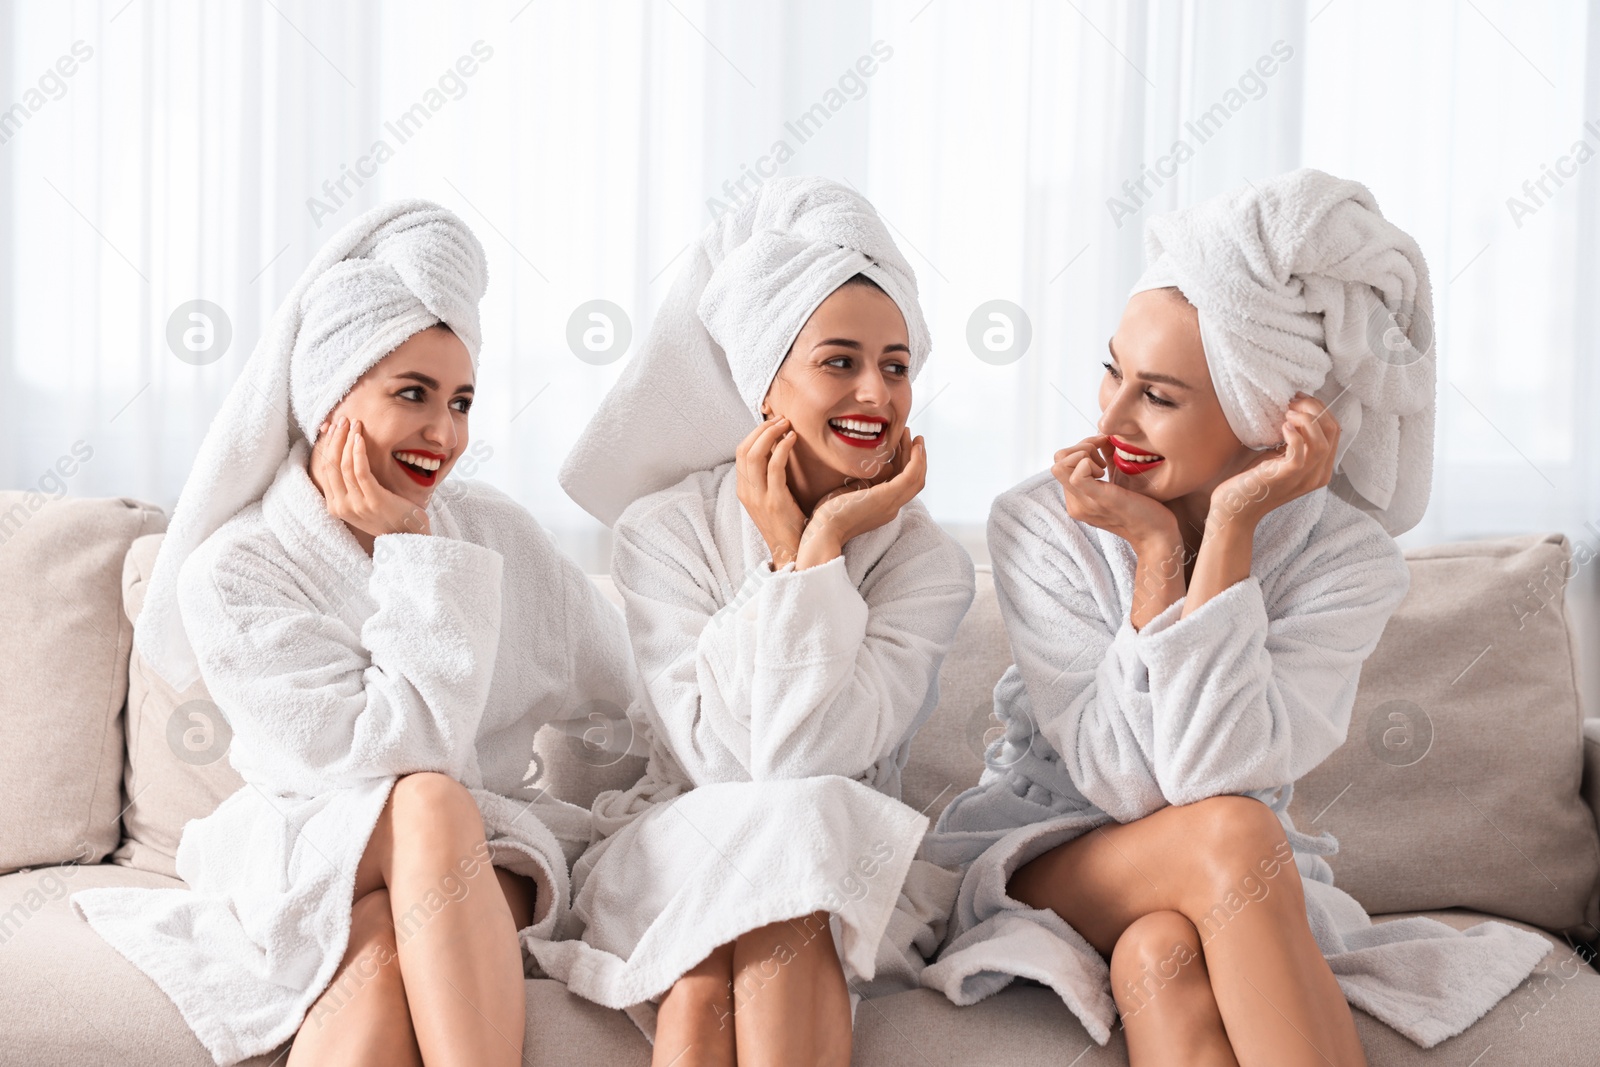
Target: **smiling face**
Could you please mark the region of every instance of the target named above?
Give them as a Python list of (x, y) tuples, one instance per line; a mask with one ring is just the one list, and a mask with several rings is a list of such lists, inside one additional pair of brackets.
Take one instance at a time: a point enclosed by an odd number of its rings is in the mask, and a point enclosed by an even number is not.
[(442, 324), (416, 333), (367, 371), (327, 417), (323, 431), (341, 416), (361, 422), (372, 472), (382, 487), (425, 509), (435, 490), (468, 445), (468, 413), (474, 393), (472, 361), (464, 343)]
[(911, 410), (908, 330), (897, 303), (873, 283), (851, 279), (827, 297), (802, 327), (763, 400), (762, 413), (789, 418), (797, 438), (791, 465), (791, 489), (807, 514), (817, 498), (853, 479), (875, 481), (887, 475), (894, 448)]
[(1175, 288), (1140, 291), (1129, 299), (1119, 326), (1109, 343), (1110, 354), (1099, 392), (1100, 418), (1097, 431), (1110, 437), (1115, 448), (1110, 480), (1165, 503), (1193, 496), (1207, 505), (1212, 488), (1247, 466), (1255, 453), (1241, 443), (1227, 422), (1213, 387), (1201, 342), (1197, 311)]

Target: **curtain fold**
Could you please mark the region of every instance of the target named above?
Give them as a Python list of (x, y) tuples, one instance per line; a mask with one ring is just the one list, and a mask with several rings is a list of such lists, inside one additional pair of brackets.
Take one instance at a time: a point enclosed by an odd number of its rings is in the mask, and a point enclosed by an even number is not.
[[(774, 174), (820, 172), (855, 184), (878, 205), (919, 272), (936, 355), (919, 386), (913, 427), (932, 444), (927, 504), (980, 555), (989, 501), (1094, 428), (1099, 362), (1142, 258), (1141, 228), (1149, 215), (1297, 165), (1314, 165), (1367, 182), (1390, 217), (1419, 236), (1436, 276), (1440, 378), (1437, 485), (1427, 517), (1405, 544), (1556, 528), (1600, 551), (1600, 378), (1589, 312), (1597, 282), (1600, 29), (1578, 0), (1527, 7), (1500, 0), (1395, 6), (1374, 0), (1019, 3), (649, 0), (610, 4), (272, 1), (208, 6), (195, 0), (0, 1), (0, 467), (9, 486), (55, 488), (52, 472), (80, 441), (93, 452), (64, 482), (75, 495), (128, 494), (171, 507), (203, 431), (283, 293), (331, 230), (383, 197), (424, 194), (455, 208), (480, 234), (492, 260), (485, 347), (468, 474), (498, 483), (533, 510), (591, 568), (606, 567), (606, 534), (561, 494), (554, 475), (571, 441), (630, 351), (575, 351), (572, 326), (600, 307), (611, 336), (641, 339), (696, 233)], [(226, 352), (175, 351), (173, 317), (181, 327), (232, 335)], [(979, 351), (972, 338), (997, 325), (1026, 351)], [(1576, 580), (1591, 613), (1600, 587), (1590, 566)]]

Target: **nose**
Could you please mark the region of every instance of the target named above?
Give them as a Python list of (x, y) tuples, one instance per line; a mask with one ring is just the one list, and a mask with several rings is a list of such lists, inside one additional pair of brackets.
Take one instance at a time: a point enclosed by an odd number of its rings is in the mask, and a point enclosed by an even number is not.
[(436, 413), (429, 418), (422, 430), (423, 439), (440, 451), (453, 455), (458, 443), (458, 434), (454, 419), (447, 408), (441, 413)]
[(857, 376), (855, 392), (856, 399), (864, 405), (876, 407), (886, 407), (890, 398), (890, 390), (881, 368), (875, 365), (869, 365)]
[(1097, 432), (1103, 435), (1111, 435), (1127, 440), (1140, 438), (1139, 424), (1133, 417), (1133, 406), (1139, 397), (1136, 389), (1131, 391), (1116, 384), (1107, 382), (1107, 387), (1110, 391), (1109, 401), (1103, 389), (1101, 396), (1102, 412), (1097, 424)]

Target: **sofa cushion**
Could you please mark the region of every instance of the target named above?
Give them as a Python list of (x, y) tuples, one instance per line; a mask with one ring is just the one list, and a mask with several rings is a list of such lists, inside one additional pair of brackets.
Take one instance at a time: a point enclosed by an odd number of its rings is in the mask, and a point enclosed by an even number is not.
[(129, 544), (141, 534), (164, 528), (165, 519), (158, 507), (126, 499), (49, 499), (34, 491), (0, 491), (0, 637), (6, 653), (0, 664), (0, 811), (0, 871), (69, 861), (96, 862), (116, 847), (120, 835), (123, 710), (131, 630), (122, 611), (119, 577)]
[[(69, 895), (83, 889), (109, 886), (180, 887), (181, 881), (109, 864), (41, 868), (0, 877), (0, 981), (8, 1008), (0, 1061), (40, 1067), (83, 1067), (92, 1064), (211, 1067), (213, 1061), (161, 989), (125, 959), (69, 908)], [(527, 1006), (524, 1064), (540, 1067), (581, 1063), (620, 1067), (649, 1064), (649, 1045), (625, 1014), (584, 1001), (555, 980), (537, 979), (524, 981)], [(282, 1067), (286, 1047), (243, 1061), (240, 1067)]]
[(1373, 913), (1463, 907), (1519, 919), (1554, 931), (1584, 929), (1600, 868), (1600, 844), (1593, 815), (1579, 794), (1582, 769), (1581, 722), (1571, 629), (1563, 594), (1571, 562), (1567, 540), (1558, 533), (1410, 548), (1411, 586), (1362, 672), (1348, 739), (1339, 750), (1298, 784), (1291, 812), (1300, 830), (1332, 832), (1342, 848), (1331, 860), (1336, 882)]
[[(174, 879), (110, 864), (47, 867), (0, 876), (0, 987), (5, 990), (6, 1015), (0, 1061), (39, 1067), (80, 1067), (97, 1064), (211, 1067), (213, 1061), (167, 996), (69, 908), (69, 895), (83, 889), (113, 886), (168, 888), (183, 885)], [(242, 1062), (241, 1067), (267, 1067), (284, 1061), (266, 1054)]]
[[(1097, 1046), (1052, 990), (1032, 983), (1019, 982), (970, 1007), (956, 1007), (934, 990), (920, 989), (860, 1002), (854, 1029), (854, 1061), (881, 1067), (961, 1067), (976, 1063), (1004, 1067), (1048, 1063), (1073, 1064), (1077, 1067), (1127, 1067), (1126, 1045), (1119, 1027), (1106, 1047)], [(1359, 1036), (1371, 1067), (1464, 1067), (1469, 1064), (1512, 1063), (1567, 1067), (1593, 1064), (1600, 1041), (1600, 975), (1582, 962), (1566, 944), (1546, 934), (1552, 951), (1529, 978), (1463, 1033), (1426, 1051), (1360, 1009), (1353, 1010)], [(1428, 915), (1462, 929), (1487, 917), (1467, 912), (1439, 912)], [(1482, 1056), (1492, 1045), (1495, 1056)]]
[[(124, 787), (128, 802), (123, 816), (124, 838), (111, 857), (114, 863), (175, 878), (175, 856), (185, 822), (206, 816), (244, 783), (227, 758), (231, 734), (218, 708), (210, 701), (202, 680), (180, 695), (154, 671), (135, 648), (130, 656), (127, 713), (127, 756), (124, 769)], [(141, 537), (129, 548), (122, 574), (123, 603), (128, 620), (136, 620), (163, 534)]]

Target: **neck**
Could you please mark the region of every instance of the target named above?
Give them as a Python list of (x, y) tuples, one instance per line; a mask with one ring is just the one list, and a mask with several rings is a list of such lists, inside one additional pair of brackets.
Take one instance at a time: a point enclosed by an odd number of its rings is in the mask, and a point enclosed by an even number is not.
[(787, 481), (790, 492), (800, 510), (809, 521), (817, 504), (824, 496), (846, 484), (847, 478), (828, 467), (820, 471), (808, 471), (805, 464), (796, 461), (791, 457), (787, 472)]
[(371, 557), (374, 552), (375, 538), (371, 535), (346, 522), (344, 524), (366, 554)]

